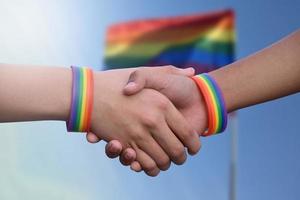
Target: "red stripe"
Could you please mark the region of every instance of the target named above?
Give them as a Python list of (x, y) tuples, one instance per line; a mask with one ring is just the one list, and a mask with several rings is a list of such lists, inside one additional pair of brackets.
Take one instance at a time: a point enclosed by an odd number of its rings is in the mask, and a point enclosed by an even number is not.
[(199, 91), (202, 95), (204, 97), (207, 108), (208, 122), (208, 130), (201, 135), (204, 136), (208, 136), (213, 134), (214, 127), (215, 121), (214, 116), (215, 112), (213, 106), (211, 102), (211, 98), (205, 84), (200, 79), (195, 76), (191, 78), (197, 83), (195, 84), (199, 87)]
[(87, 127), (86, 131), (88, 132), (90, 131), (91, 121), (92, 112), (93, 108), (94, 94), (94, 82), (93, 71), (90, 69), (89, 68), (88, 75), (89, 75), (88, 82), (88, 104), (87, 109), (88, 107), (87, 114), (88, 112), (87, 118), (86, 116), (87, 121), (86, 125)]
[(90, 80), (89, 73), (89, 69), (86, 68), (85, 71), (86, 69), (86, 79), (87, 83), (86, 84), (87, 88), (86, 90), (86, 94), (84, 94), (82, 95), (86, 95), (86, 101), (85, 110), (85, 114), (83, 120), (83, 131), (86, 131), (87, 129), (87, 116), (89, 115), (88, 110), (88, 102), (90, 101), (89, 98), (89, 91), (90, 93), (89, 89), (90, 91), (89, 86), (90, 88), (89, 83), (89, 78)]
[(200, 26), (207, 26), (213, 24), (217, 22), (221, 19), (225, 17), (229, 17), (233, 19), (234, 17), (234, 12), (231, 10), (226, 10), (224, 11), (216, 12), (203, 14), (199, 15), (185, 16), (174, 17), (159, 19), (131, 21), (129, 22), (121, 23), (110, 26), (107, 34), (110, 35), (117, 35), (124, 31), (128, 31), (129, 30), (134, 31), (138, 30), (140, 31), (152, 29), (171, 28), (179, 28), (192, 27), (196, 26), (197, 28)]

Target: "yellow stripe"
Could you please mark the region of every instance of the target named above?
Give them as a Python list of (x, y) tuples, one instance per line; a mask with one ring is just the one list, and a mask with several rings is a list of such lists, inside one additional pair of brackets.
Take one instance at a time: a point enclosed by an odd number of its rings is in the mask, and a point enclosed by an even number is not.
[(216, 100), (214, 97), (214, 96), (213, 92), (212, 92), (210, 87), (208, 83), (207, 83), (205, 79), (200, 76), (199, 77), (203, 82), (208, 89), (209, 93), (213, 103), (214, 107), (215, 114), (214, 118), (216, 122), (215, 126), (215, 130), (212, 131), (215, 133), (216, 133), (218, 127), (220, 122), (218, 117), (216, 117), (218, 113), (217, 105)]
[(87, 94), (87, 69), (85, 68), (83, 68), (83, 89), (82, 104), (82, 110), (80, 118), (80, 131), (83, 131), (83, 126), (84, 118), (86, 111), (86, 107), (87, 97), (86, 92)]
[(228, 40), (231, 41), (235, 41), (235, 32), (234, 30), (228, 31), (226, 31), (226, 29), (228, 25), (228, 23), (231, 23), (227, 20), (222, 20), (218, 25), (218, 26), (213, 29), (208, 33), (206, 38), (209, 40), (217, 42), (227, 42)]
[(158, 42), (160, 43), (153, 42), (147, 43), (145, 42), (141, 43), (129, 42), (125, 42), (109, 45), (111, 44), (108, 44), (106, 49), (105, 50), (105, 56), (107, 57), (111, 57), (126, 52), (126, 55), (131, 56), (129, 55), (140, 56), (145, 56), (150, 57), (155, 55), (159, 52), (165, 49), (171, 45), (182, 45), (187, 43), (192, 42), (197, 38), (214, 42), (234, 42), (235, 40), (235, 34), (233, 30), (227, 30), (220, 28), (216, 28), (212, 30), (202, 34), (197, 35), (196, 37), (190, 38), (175, 42)]

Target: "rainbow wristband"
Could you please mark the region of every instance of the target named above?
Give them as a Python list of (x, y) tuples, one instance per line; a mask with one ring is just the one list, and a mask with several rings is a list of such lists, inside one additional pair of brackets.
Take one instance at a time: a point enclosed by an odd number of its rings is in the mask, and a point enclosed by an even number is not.
[(203, 74), (197, 75), (191, 78), (196, 82), (196, 83), (200, 91), (204, 98), (207, 107), (208, 117), (208, 129), (204, 132), (203, 136), (208, 136), (216, 134), (223, 132), (226, 128), (227, 124), (227, 111), (225, 105), (224, 99), (221, 91), (216, 82), (212, 77), (205, 73)]
[(72, 97), (70, 113), (68, 121), (66, 123), (68, 132), (88, 132), (90, 129), (91, 114), (93, 105), (93, 96), (94, 88), (93, 71), (86, 67), (79, 67), (71, 66), (73, 79), (72, 84)]

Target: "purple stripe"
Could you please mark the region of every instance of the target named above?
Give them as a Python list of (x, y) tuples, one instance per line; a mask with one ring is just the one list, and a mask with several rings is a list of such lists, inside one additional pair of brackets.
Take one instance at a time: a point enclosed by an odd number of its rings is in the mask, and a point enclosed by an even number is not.
[(71, 108), (70, 115), (69, 119), (67, 123), (68, 123), (67, 130), (70, 131), (74, 131), (74, 129), (76, 125), (77, 112), (78, 102), (78, 96), (79, 78), (80, 74), (79, 72), (79, 68), (74, 66), (71, 66), (72, 70), (73, 79), (72, 88), (72, 97)]
[(227, 125), (227, 110), (225, 106), (225, 102), (223, 96), (223, 95), (217, 83), (216, 82), (210, 75), (206, 74), (205, 74), (209, 79), (213, 85), (219, 101), (221, 106), (222, 122), (221, 130), (218, 130), (218, 132), (222, 132), (226, 129)]

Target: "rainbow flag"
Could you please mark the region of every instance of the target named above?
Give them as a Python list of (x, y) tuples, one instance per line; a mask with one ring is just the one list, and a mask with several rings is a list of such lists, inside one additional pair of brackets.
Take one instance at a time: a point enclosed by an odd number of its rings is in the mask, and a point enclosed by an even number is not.
[(108, 29), (106, 37), (105, 62), (105, 68), (109, 69), (129, 67), (148, 66), (172, 65), (183, 68), (188, 67), (192, 67), (196, 68), (197, 73), (205, 72), (213, 70), (230, 63), (234, 61), (235, 32), (234, 23), (234, 12), (231, 10), (224, 10), (220, 11), (195, 15), (134, 21), (112, 25)]

